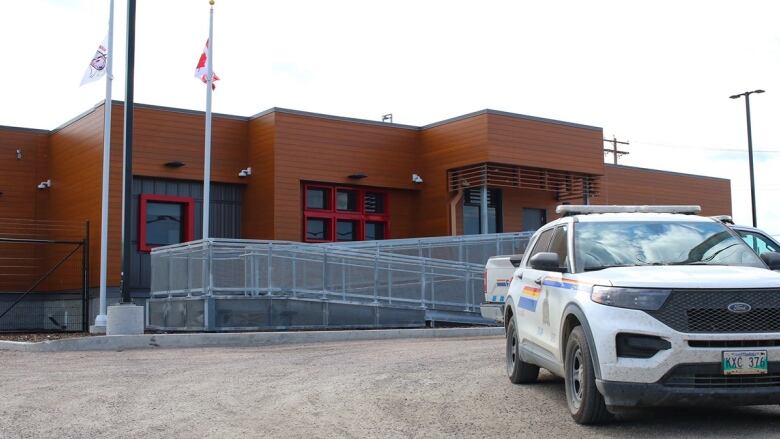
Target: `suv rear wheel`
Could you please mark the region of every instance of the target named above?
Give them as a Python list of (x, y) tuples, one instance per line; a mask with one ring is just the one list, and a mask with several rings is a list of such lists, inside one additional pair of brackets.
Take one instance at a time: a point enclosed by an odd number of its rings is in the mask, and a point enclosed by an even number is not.
[(609, 421), (612, 417), (606, 408), (604, 399), (596, 387), (594, 370), (590, 347), (581, 326), (577, 326), (571, 331), (566, 345), (565, 358), (565, 388), (568, 407), (573, 418), (578, 424), (597, 424)]
[(508, 325), (506, 335), (506, 365), (507, 373), (511, 382), (515, 384), (522, 384), (533, 383), (537, 381), (539, 373), (539, 367), (535, 365), (528, 363), (522, 361), (519, 354), (519, 345), (515, 322), (515, 317), (513, 316)]

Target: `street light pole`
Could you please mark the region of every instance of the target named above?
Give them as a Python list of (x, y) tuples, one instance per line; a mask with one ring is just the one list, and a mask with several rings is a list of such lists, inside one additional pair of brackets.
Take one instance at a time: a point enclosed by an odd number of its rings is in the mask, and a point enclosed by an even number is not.
[(749, 160), (750, 184), (752, 215), (752, 223), (753, 227), (757, 227), (757, 215), (756, 211), (755, 188), (752, 140), (752, 134), (750, 112), (749, 95), (755, 93), (764, 93), (764, 90), (758, 89), (759, 90), (750, 91), (735, 95), (730, 96), (731, 99), (737, 99), (743, 96), (745, 97), (747, 126)]

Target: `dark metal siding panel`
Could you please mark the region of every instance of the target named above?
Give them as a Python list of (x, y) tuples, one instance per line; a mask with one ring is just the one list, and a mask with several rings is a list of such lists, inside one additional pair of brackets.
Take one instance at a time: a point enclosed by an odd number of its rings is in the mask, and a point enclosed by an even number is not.
[[(138, 236), (140, 220), (139, 207), (139, 195), (146, 194), (165, 195), (187, 197), (191, 197), (195, 200), (194, 219), (195, 239), (202, 239), (202, 195), (203, 187), (202, 182), (141, 177), (135, 177), (133, 181), (131, 244), (133, 252), (130, 274), (130, 286), (133, 291), (145, 295), (150, 287), (150, 257), (149, 253), (138, 251)], [(242, 186), (232, 184), (212, 183), (211, 188), (210, 214), (211, 232), (212, 237), (219, 238), (240, 238), (241, 218)]]

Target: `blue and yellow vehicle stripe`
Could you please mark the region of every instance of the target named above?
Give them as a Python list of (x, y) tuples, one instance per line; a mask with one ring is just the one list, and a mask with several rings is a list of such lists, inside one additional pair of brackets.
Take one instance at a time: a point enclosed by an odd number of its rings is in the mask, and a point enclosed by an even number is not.
[(540, 288), (525, 286), (522, 291), (518, 302), (518, 306), (522, 308), (530, 311), (535, 312), (541, 290)]

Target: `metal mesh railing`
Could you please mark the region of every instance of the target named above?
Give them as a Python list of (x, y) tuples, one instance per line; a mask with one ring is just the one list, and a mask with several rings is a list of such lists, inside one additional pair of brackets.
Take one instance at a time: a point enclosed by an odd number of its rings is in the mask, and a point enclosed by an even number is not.
[(280, 295), (299, 298), (330, 300), (398, 306), (422, 307), (427, 309), (478, 312), (482, 297), (482, 273), (486, 259), (492, 255), (521, 253), (527, 244), (529, 233), (487, 235), (329, 244), (304, 244), (291, 242), (211, 239), (153, 249), (152, 254), (151, 294), (153, 298), (238, 295), (243, 296)]
[(318, 245), (339, 248), (348, 248), (366, 250), (375, 248), (378, 252), (415, 256), (446, 261), (456, 261), (479, 265), (481, 270), (489, 257), (500, 255), (511, 255), (523, 253), (533, 232), (518, 232), (514, 233), (506, 233), (418, 238), (369, 241), (360, 241), (316, 244)]

